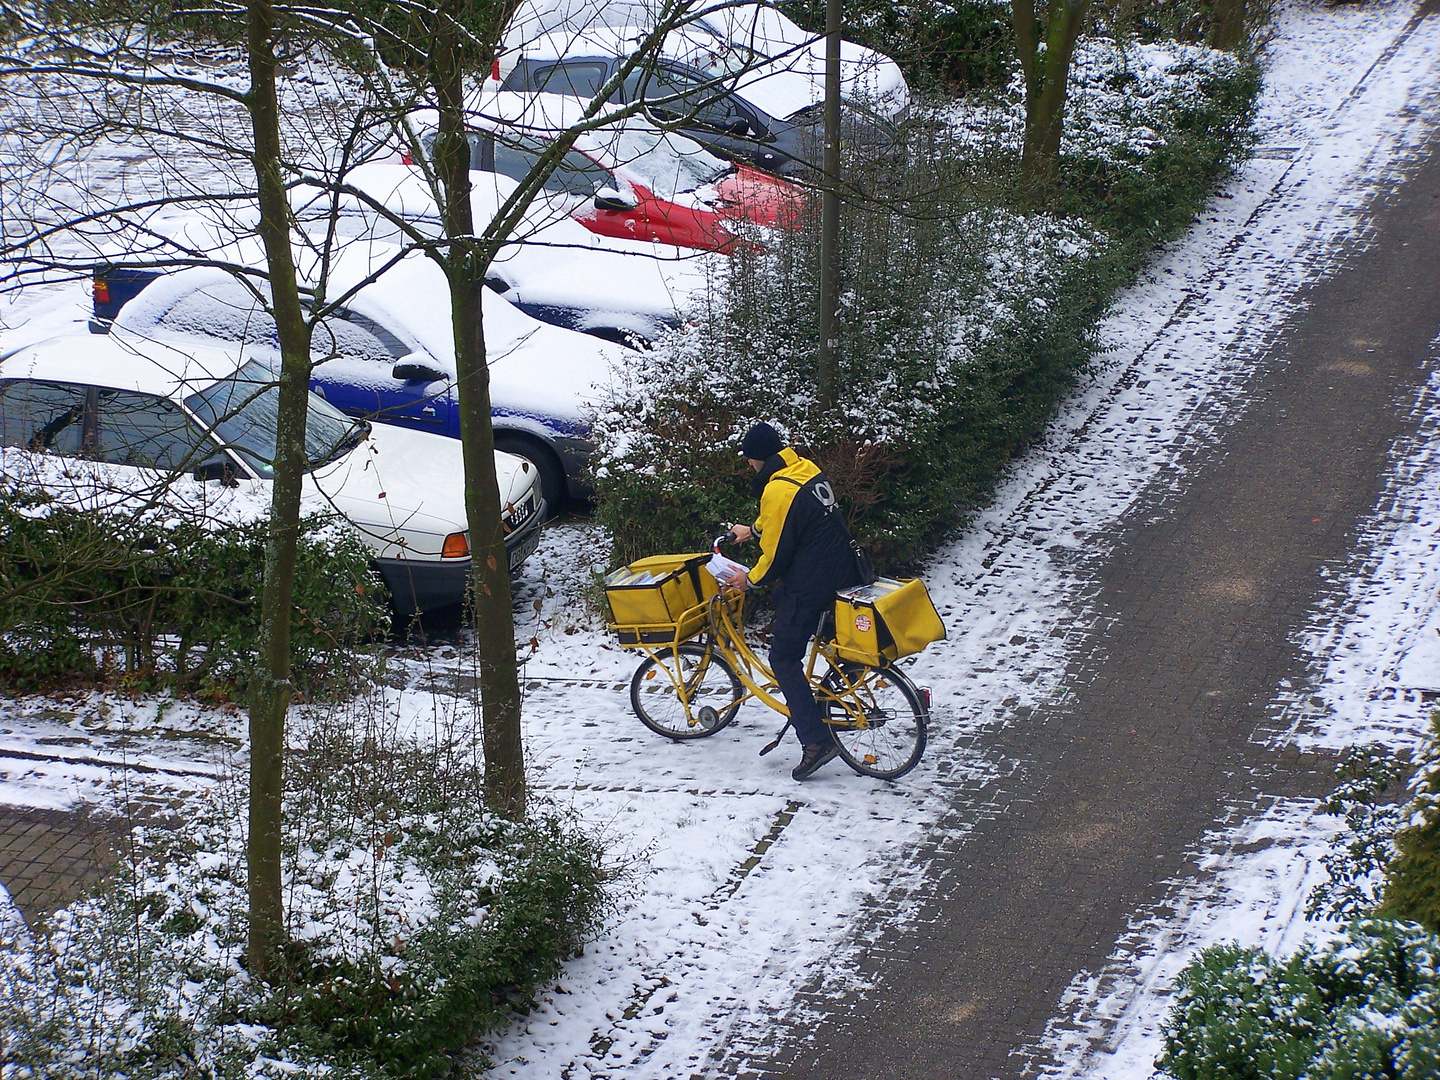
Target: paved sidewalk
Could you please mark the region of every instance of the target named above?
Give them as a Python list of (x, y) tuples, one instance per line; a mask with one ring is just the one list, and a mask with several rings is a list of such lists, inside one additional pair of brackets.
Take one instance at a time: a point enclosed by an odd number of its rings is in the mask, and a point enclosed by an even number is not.
[(1440, 144), (1407, 184), (1376, 211), (1374, 243), (1337, 274), (1311, 291), (1305, 313), (1292, 322), (1256, 370), (1246, 409), (1199, 458), (1183, 491), (1156, 493), (1129, 513), (1101, 577), (1096, 631), (1067, 672), (1067, 696), (1046, 711), (997, 731), (993, 753), (1020, 766), (954, 812), (956, 824), (975, 818), (977, 803), (991, 814), (966, 838), (926, 853), (935, 872), (918, 926), (901, 940), (881, 940), (864, 964), (875, 988), (846, 1002), (814, 1002), (830, 1016), (814, 1030), (795, 1033), (742, 1075), (866, 1080), (1019, 1077), (1037, 1067), (1024, 1054), (1059, 1010), (1059, 997), (1076, 973), (1100, 967), (1134, 910), (1161, 897), (1166, 880), (1184, 871), (1185, 853), (1229, 807), (1279, 796), (1315, 796), (1331, 787), (1329, 763), (1265, 748), (1266, 707), (1283, 679), (1305, 680), (1304, 660), (1291, 643), (1321, 585), (1321, 568), (1341, 566), (1382, 490), (1389, 450), (1415, 423), (1408, 409), (1429, 374), (1425, 364), (1440, 323)]
[(83, 814), (0, 806), (0, 881), (30, 924), (77, 898), (104, 878), (117, 860), (118, 833), (109, 822)]

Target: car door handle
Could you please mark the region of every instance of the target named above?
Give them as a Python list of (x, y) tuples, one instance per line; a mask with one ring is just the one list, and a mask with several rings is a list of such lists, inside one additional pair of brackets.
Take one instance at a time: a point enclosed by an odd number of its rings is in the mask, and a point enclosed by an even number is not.
[(432, 418), (436, 416), (436, 408), (432, 405), (427, 405), (421, 409), (421, 415), (428, 418)]

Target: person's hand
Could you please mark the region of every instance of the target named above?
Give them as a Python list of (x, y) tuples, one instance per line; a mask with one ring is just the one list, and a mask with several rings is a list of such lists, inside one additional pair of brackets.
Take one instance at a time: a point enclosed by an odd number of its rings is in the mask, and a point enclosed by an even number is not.
[(735, 538), (735, 542), (744, 542), (750, 540), (754, 535), (753, 531), (748, 525), (740, 524), (735, 524), (730, 527), (729, 531)]
[(749, 590), (751, 586), (747, 572), (743, 569), (737, 569), (723, 578), (722, 583), (726, 589), (743, 592)]

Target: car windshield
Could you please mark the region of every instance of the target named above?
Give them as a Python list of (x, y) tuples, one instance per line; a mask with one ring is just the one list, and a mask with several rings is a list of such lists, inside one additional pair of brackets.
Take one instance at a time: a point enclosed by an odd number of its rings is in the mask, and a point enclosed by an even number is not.
[[(279, 399), (277, 377), (266, 364), (253, 359), (231, 376), (185, 398), (185, 406), (215, 432), (226, 445), (241, 454), (261, 477), (273, 476)], [(305, 453), (308, 467), (313, 469), (346, 454), (367, 436), (369, 424), (349, 418), (313, 393), (309, 400), (305, 439)]]
[(716, 182), (733, 170), (734, 166), (709, 153), (698, 144), (680, 135), (635, 128), (624, 128), (616, 132), (611, 148), (616, 161), (635, 173), (655, 194), (666, 197), (689, 192)]

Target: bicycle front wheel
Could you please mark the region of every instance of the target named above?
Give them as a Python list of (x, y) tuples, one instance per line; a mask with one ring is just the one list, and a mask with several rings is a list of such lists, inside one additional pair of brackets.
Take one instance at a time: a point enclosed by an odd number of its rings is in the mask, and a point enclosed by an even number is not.
[(918, 690), (902, 672), (892, 668), (871, 668), (860, 665), (844, 665), (844, 680), (834, 669), (826, 675), (821, 685), (837, 699), (828, 701), (826, 721), (840, 749), (840, 756), (858, 773), (882, 779), (895, 779), (911, 771), (920, 761), (927, 742), (927, 713)]
[[(661, 664), (652, 656), (642, 662), (632, 679), (630, 690), (632, 707), (641, 721), (658, 734), (677, 740), (709, 736), (727, 726), (738, 712), (742, 695), (741, 683), (726, 659), (715, 650), (694, 642), (685, 642)], [(682, 701), (675, 679), (678, 675), (689, 701)]]

